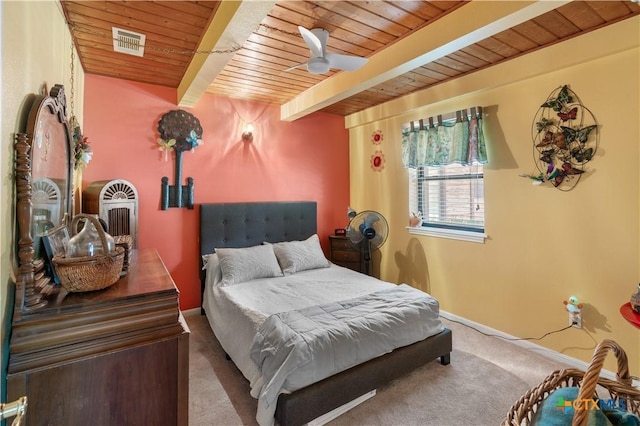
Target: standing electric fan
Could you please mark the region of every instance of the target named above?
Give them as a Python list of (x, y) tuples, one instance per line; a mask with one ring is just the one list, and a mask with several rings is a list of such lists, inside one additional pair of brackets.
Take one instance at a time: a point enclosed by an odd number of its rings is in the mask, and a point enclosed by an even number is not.
[(385, 218), (379, 213), (375, 211), (364, 211), (354, 215), (347, 228), (346, 236), (355, 248), (359, 249), (363, 254), (365, 265), (365, 273), (369, 276), (369, 271), (372, 252), (380, 248), (386, 240), (388, 235), (388, 224)]

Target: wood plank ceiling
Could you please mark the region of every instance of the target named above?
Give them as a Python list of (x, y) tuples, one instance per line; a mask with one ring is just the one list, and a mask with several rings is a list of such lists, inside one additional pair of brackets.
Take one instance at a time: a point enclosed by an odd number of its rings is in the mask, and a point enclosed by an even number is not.
[[(324, 80), (333, 78), (340, 73), (332, 69), (325, 75), (310, 74), (304, 67), (289, 71), (284, 70), (309, 59), (309, 51), (297, 29), (298, 25), (308, 28), (326, 28), (330, 34), (327, 50), (332, 52), (367, 57), (371, 57), (385, 49), (390, 49), (414, 32), (425, 28), (461, 8), (469, 7), (469, 1), (276, 1), (268, 13), (257, 22), (252, 33), (238, 44), (214, 47), (213, 53), (198, 51), (221, 3), (212, 1), (60, 1), (70, 27), (83, 69), (88, 73), (178, 88), (193, 60), (200, 55), (227, 55), (229, 59), (205, 91), (236, 98), (280, 105), (285, 104)], [(499, 32), (322, 108), (324, 112), (345, 116), (385, 102), (447, 81), (640, 14), (640, 5), (629, 0), (556, 2), (558, 7)], [(113, 52), (112, 26), (146, 34), (144, 57), (139, 57)]]

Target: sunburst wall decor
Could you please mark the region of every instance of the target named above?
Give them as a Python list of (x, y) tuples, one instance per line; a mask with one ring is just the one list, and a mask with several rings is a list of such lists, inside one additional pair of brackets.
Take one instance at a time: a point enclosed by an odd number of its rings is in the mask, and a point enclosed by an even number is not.
[(370, 163), (371, 169), (374, 171), (381, 171), (384, 169), (385, 163), (386, 162), (385, 157), (381, 150), (376, 150), (372, 156), (371, 154)]
[(373, 144), (377, 145), (381, 143), (383, 139), (383, 134), (381, 130), (377, 130), (373, 132), (371, 140)]

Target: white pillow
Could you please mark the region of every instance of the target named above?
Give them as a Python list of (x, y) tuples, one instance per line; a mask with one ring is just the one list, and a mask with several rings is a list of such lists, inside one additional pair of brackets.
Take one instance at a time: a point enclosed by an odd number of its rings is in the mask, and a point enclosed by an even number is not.
[(298, 241), (282, 242), (273, 244), (273, 249), (284, 274), (289, 275), (298, 272), (313, 269), (329, 267), (330, 263), (325, 257), (320, 245), (318, 235), (314, 234), (304, 241)]
[(221, 283), (222, 279), (222, 274), (219, 260), (217, 254), (212, 254), (202, 255), (203, 265), (203, 270), (206, 270), (206, 283), (215, 286)]
[(214, 260), (217, 261), (217, 256), (214, 252), (213, 254), (205, 254), (201, 256), (203, 265), (202, 270), (206, 270), (207, 268), (208, 263), (210, 260)]
[(283, 275), (273, 250), (272, 246), (264, 245), (259, 245), (246, 248), (222, 248), (216, 249), (222, 273), (222, 285), (231, 285), (259, 278), (267, 278), (281, 276)]

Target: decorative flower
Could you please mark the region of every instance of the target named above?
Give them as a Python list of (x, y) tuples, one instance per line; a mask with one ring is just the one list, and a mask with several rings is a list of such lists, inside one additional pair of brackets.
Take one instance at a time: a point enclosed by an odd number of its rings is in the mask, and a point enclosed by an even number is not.
[(85, 151), (81, 154), (80, 159), (81, 167), (86, 167), (91, 160), (93, 155), (93, 153), (90, 149), (89, 151)]
[(377, 150), (371, 157), (370, 162), (372, 170), (376, 171), (380, 171), (384, 168), (385, 160), (386, 162), (384, 155), (381, 151)]
[(80, 126), (75, 126), (73, 135), (74, 147), (74, 165), (76, 170), (86, 167), (91, 160), (93, 155), (92, 149), (88, 141), (88, 137), (82, 135)]
[(376, 130), (372, 135), (372, 143), (376, 144), (380, 144), (382, 142), (383, 138), (382, 131), (380, 130)]
[(163, 153), (164, 161), (168, 161), (168, 153), (174, 149), (175, 148), (173, 148), (176, 143), (176, 139), (171, 139), (167, 141), (161, 138), (157, 138), (157, 142), (159, 145), (158, 150)]

